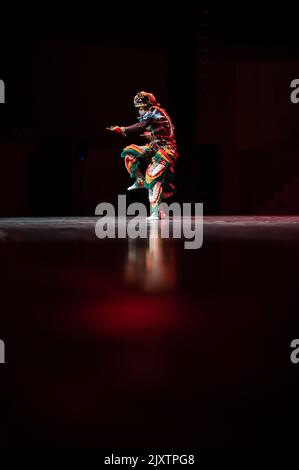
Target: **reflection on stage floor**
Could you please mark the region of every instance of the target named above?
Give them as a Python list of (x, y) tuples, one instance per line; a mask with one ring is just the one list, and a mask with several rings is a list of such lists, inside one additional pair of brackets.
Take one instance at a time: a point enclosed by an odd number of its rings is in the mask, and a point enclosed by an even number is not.
[(178, 447), (291, 445), (297, 439), (289, 424), (296, 421), (298, 386), (298, 369), (289, 361), (291, 339), (298, 337), (299, 217), (204, 217), (203, 244), (199, 250), (185, 250), (183, 238), (162, 239), (157, 231), (160, 223), (148, 225), (148, 237), (144, 239), (98, 239), (95, 235), (96, 217), (85, 218), (37, 219), (3, 219), (0, 223), (0, 275), (2, 290), (0, 324), (0, 338), (5, 340), (6, 364), (0, 370), (2, 389), (6, 391), (0, 418), (4, 425), (0, 437), (5, 446), (23, 446)]

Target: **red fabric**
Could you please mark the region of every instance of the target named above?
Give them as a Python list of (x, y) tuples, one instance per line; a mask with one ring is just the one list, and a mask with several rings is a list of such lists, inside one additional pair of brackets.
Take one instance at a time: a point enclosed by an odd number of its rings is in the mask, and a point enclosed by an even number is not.
[(118, 133), (116, 134), (122, 135), (123, 133), (121, 129), (121, 127), (115, 127), (113, 130), (113, 132)]

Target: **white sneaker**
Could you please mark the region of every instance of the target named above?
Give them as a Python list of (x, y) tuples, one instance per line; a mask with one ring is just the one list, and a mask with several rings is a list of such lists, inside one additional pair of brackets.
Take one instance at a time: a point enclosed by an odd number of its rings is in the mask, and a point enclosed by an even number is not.
[(132, 190), (144, 188), (144, 186), (143, 185), (139, 185), (137, 181), (135, 181), (132, 185), (127, 188), (128, 191), (131, 191)]

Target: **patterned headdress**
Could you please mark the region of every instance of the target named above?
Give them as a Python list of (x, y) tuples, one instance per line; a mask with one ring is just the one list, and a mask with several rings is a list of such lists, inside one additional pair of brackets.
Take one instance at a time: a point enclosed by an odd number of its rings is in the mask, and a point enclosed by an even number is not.
[(150, 93), (142, 91), (138, 93), (137, 94), (134, 98), (134, 106), (137, 107), (148, 107), (156, 105), (156, 100), (155, 96), (151, 93)]

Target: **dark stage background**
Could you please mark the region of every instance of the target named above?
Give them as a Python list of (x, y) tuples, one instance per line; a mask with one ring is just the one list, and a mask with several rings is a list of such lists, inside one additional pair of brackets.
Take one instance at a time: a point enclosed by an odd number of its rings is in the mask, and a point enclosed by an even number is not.
[[(298, 334), (298, 309), (299, 217), (243, 217), (239, 214), (298, 214), (299, 188), (299, 106), (290, 102), (290, 82), (299, 76), (299, 39), (298, 16), (285, 5), (263, 11), (241, 7), (206, 8), (201, 1), (194, 7), (161, 8), (161, 4), (111, 5), (110, 12), (102, 12), (107, 5), (68, 7), (42, 4), (30, 13), (26, 2), (23, 13), (18, 5), (10, 16), (1, 10), (0, 45), (0, 78), (6, 82), (6, 104), (0, 104), (0, 270), (1, 298), (0, 337), (5, 343), (5, 363), (0, 375), (0, 447), (36, 447), (159, 448), (195, 449), (206, 448), (275, 448), (275, 458), (279, 447), (298, 446), (298, 368), (290, 360), (290, 343)], [(111, 124), (132, 124), (136, 118), (132, 100), (136, 91), (151, 90), (168, 110), (176, 126), (180, 155), (176, 173), (177, 200), (204, 202), (204, 218), (204, 244), (199, 250), (184, 249), (184, 239), (158, 237), (158, 224), (146, 224), (148, 239), (119, 238), (99, 240), (95, 235), (95, 217), (81, 219), (80, 215), (93, 215), (97, 204), (104, 201), (115, 202), (130, 182), (118, 153), (130, 141), (110, 134), (104, 129)], [(146, 191), (137, 191), (127, 197), (146, 200)]]
[[(0, 107), (0, 215), (12, 216), (92, 215), (97, 204), (103, 201), (116, 201), (117, 195), (125, 192), (129, 179), (118, 155), (123, 147), (132, 141), (139, 142), (138, 138), (122, 139), (105, 132), (105, 127), (114, 123), (128, 125), (135, 122), (136, 114), (132, 104), (134, 93), (143, 89), (152, 91), (169, 112), (175, 124), (181, 157), (176, 169), (177, 200), (204, 202), (207, 214), (232, 214), (297, 213), (299, 196), (298, 132), (299, 108), (290, 102), (290, 82), (299, 75), (298, 35), (296, 22), (285, 12), (271, 10), (271, 15), (239, 8), (216, 10), (199, 2), (197, 7), (157, 11), (126, 8), (105, 13), (86, 8), (65, 13), (55, 9), (36, 12), (29, 22), (19, 13), (4, 22), (0, 35), (0, 77), (6, 84), (6, 104)], [(282, 30), (285, 18), (289, 20), (287, 32)]]

